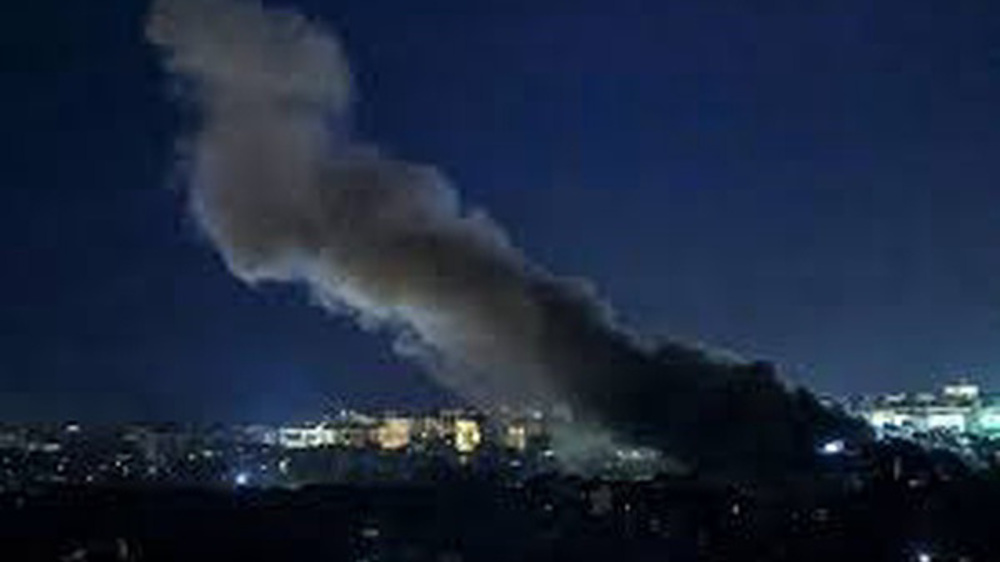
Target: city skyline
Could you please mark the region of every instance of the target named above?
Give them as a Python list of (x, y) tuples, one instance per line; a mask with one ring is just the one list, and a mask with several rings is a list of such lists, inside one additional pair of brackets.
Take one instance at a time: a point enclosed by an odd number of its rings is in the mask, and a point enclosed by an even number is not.
[(623, 0), (424, 0), (39, 0), (18, 4), (4, 20), (0, 108), (8, 141), (0, 157), (0, 458), (0, 560), (153, 562), (178, 560), (537, 561), (567, 560), (984, 562), (1000, 558), (1000, 251), (1000, 3), (988, 0), (826, 0), (788, 4)]

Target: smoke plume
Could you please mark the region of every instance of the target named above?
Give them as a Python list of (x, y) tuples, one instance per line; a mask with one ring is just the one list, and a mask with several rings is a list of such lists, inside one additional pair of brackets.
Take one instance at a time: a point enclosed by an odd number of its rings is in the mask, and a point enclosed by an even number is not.
[(843, 429), (842, 420), (822, 408), (804, 391), (789, 392), (766, 365), (722, 363), (684, 345), (645, 345), (615, 324), (611, 311), (584, 282), (556, 277), (528, 259), (485, 213), (464, 207), (447, 179), (435, 168), (385, 157), (376, 149), (353, 140), (350, 133), (351, 75), (344, 53), (333, 32), (290, 11), (266, 10), (256, 1), (216, 0), (156, 0), (146, 30), (187, 101), (198, 111), (198, 125), (187, 140), (182, 162), (193, 214), (235, 275), (247, 282), (288, 281), (307, 283), (327, 308), (353, 316), (360, 325), (395, 332), (399, 351), (416, 358), (449, 387), (480, 404), (566, 404), (578, 416), (629, 442), (652, 445), (700, 467), (732, 469), (801, 460), (821, 436)]

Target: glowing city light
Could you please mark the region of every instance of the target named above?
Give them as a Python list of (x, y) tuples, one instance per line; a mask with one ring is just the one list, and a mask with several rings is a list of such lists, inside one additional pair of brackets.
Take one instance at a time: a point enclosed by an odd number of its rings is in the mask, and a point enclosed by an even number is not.
[(832, 440), (824, 444), (821, 449), (821, 452), (826, 455), (835, 455), (843, 453), (845, 448), (845, 444), (843, 440), (837, 439), (839, 440)]
[(248, 485), (250, 481), (250, 477), (249, 473), (245, 472), (240, 472), (235, 475), (234, 479), (236, 486), (244, 487)]
[(478, 423), (474, 420), (460, 419), (455, 421), (455, 447), (458, 452), (463, 453), (469, 453), (474, 451), (479, 445), (481, 441), (481, 435)]
[(383, 422), (377, 429), (375, 433), (376, 440), (381, 448), (387, 450), (392, 450), (403, 449), (409, 445), (411, 438), (411, 433), (413, 424), (411, 420), (406, 418), (387, 418)]

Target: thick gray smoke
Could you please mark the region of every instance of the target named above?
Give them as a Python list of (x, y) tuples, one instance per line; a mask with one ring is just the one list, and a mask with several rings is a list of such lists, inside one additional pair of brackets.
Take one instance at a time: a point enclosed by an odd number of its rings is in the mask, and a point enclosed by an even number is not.
[(692, 349), (673, 345), (646, 347), (614, 325), (608, 308), (581, 283), (554, 277), (527, 259), (485, 214), (464, 208), (446, 178), (434, 168), (388, 158), (350, 138), (349, 111), (353, 94), (348, 66), (339, 43), (329, 30), (294, 13), (264, 9), (257, 1), (215, 0), (156, 0), (148, 24), (148, 37), (199, 112), (199, 125), (189, 142), (184, 161), (193, 213), (235, 275), (248, 282), (271, 280), (307, 282), (327, 307), (353, 315), (361, 325), (396, 331), (400, 351), (417, 357), (446, 384), (478, 403), (563, 403), (591, 423), (598, 423), (626, 440), (658, 446), (693, 463), (709, 467), (794, 456), (824, 432), (834, 431), (839, 422), (804, 393), (788, 393), (769, 370), (758, 365), (721, 364)]

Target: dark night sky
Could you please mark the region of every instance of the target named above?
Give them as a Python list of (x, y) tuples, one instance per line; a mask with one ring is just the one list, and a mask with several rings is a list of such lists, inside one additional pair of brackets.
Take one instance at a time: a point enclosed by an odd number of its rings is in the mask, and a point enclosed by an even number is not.
[[(775, 360), (796, 380), (835, 393), (930, 387), (965, 372), (1000, 391), (1000, 4), (988, 0), (961, 2), (839, 0), (750, 6), (747, 2), (552, 1), (508, 2), (365, 0), (299, 0), (299, 7), (332, 23), (343, 34), (362, 92), (356, 120), (361, 133), (401, 157), (440, 164), (471, 203), (488, 208), (527, 252), (556, 272), (591, 277), (629, 323), (641, 329)], [(392, 357), (386, 337), (372, 337), (310, 306), (304, 291), (284, 288), (250, 289), (231, 278), (183, 213), (182, 195), (169, 182), (172, 139), (181, 124), (151, 49), (142, 42), (142, 2), (45, 0), (0, 18), (3, 143), (0, 194), (0, 418), (161, 419), (274, 419), (312, 415), (333, 398), (361, 406), (431, 403), (440, 395), (418, 370)]]

